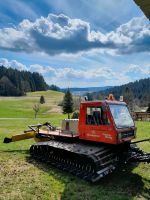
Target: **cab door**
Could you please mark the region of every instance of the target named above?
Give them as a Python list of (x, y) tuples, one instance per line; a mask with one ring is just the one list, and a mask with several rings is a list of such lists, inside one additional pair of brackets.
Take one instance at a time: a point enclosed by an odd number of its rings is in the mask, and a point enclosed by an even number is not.
[[(101, 142), (113, 144), (116, 142), (116, 139), (112, 124), (111, 124), (107, 110), (108, 109), (104, 109), (103, 106), (97, 106), (89, 105), (83, 110), (85, 110), (84, 129), (82, 127), (82, 139), (99, 142)], [(82, 122), (83, 124), (83, 121)]]

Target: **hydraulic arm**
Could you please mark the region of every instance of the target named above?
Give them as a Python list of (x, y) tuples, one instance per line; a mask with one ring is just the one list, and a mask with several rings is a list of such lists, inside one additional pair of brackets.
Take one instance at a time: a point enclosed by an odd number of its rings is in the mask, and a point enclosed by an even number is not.
[(7, 143), (19, 141), (27, 139), (30, 139), (35, 137), (35, 131), (31, 130), (27, 131), (26, 130), (24, 134), (15, 135), (10, 138), (5, 137), (7, 138), (4, 138), (4, 143)]
[[(30, 129), (23, 132), (25, 133), (21, 134), (15, 135), (9, 138), (7, 137), (5, 137), (3, 142), (6, 143), (14, 142), (23, 140), (30, 139), (34, 138), (36, 142), (42, 141), (49, 140), (51, 135), (50, 132), (52, 132), (56, 130), (56, 128), (49, 123), (47, 122), (43, 124), (31, 125), (28, 126), (29, 128)], [(40, 129), (43, 127), (46, 127), (48, 131), (46, 131), (42, 130), (42, 133)]]

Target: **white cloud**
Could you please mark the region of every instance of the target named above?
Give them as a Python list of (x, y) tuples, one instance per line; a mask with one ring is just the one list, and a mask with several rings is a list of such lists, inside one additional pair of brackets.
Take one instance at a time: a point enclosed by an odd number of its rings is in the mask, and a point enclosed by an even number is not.
[(27, 70), (27, 69), (26, 65), (23, 64), (15, 60), (8, 61), (6, 58), (0, 58), (0, 66), (10, 67), (16, 69), (21, 70), (19, 71), (26, 70)]
[(139, 73), (144, 75), (148, 74), (147, 75), (150, 73), (148, 69), (146, 68), (141, 68), (140, 66), (133, 64), (132, 64), (128, 66), (126, 70), (126, 73), (131, 73), (129, 72), (134, 73)]
[(36, 64), (30, 66), (30, 71), (35, 71), (39, 72), (43, 74), (49, 73), (50, 76), (55, 76), (55, 78), (66, 79), (81, 79), (81, 78), (89, 80), (92, 79), (106, 78), (109, 79), (114, 76), (115, 76), (115, 73), (109, 68), (104, 68), (92, 69), (82, 70), (78, 69), (74, 69), (70, 67), (60, 68), (54, 68), (50, 66), (44, 66), (46, 67)]
[(143, 78), (150, 77), (150, 67), (146, 66), (148, 67), (140, 67), (139, 65), (131, 64), (126, 68), (126, 70), (124, 72), (125, 75), (132, 78), (133, 80), (137, 80)]
[(82, 69), (75, 69), (70, 67), (60, 68), (56, 68), (49, 66), (43, 66), (35, 64), (30, 66), (30, 71), (35, 71), (39, 72), (44, 75), (46, 79), (49, 84), (53, 83), (57, 85), (58, 84), (62, 87), (68, 83), (69, 83), (74, 86), (76, 85), (78, 87), (82, 87), (83, 83), (91, 84), (93, 83), (92, 87), (93, 86), (98, 84), (101, 85), (120, 85), (126, 83), (130, 81), (129, 77), (124, 74), (122, 74), (122, 75), (118, 73), (113, 71), (111, 68), (107, 67), (102, 67), (90, 69), (80, 70)]
[(48, 84), (55, 84), (60, 86), (61, 87), (68, 87), (68, 84), (70, 87), (74, 87), (91, 86), (101, 86), (110, 85), (114, 86), (116, 85), (120, 85), (133, 81), (143, 78), (150, 77), (150, 66), (141, 67), (137, 65), (133, 64), (129, 64), (124, 71), (121, 70), (116, 72), (113, 68), (107, 67), (100, 67), (88, 69), (77, 69), (70, 67), (58, 68), (50, 66), (43, 66), (39, 64), (33, 64), (27, 67), (27, 66), (15, 60), (10, 60), (10, 61), (5, 58), (0, 58), (0, 66), (2, 65), (6, 67), (10, 67), (15, 68), (19, 70), (27, 70), (33, 72), (37, 72), (42, 74)]
[(122, 25), (116, 29), (116, 31), (111, 32), (107, 34), (107, 39), (108, 37), (111, 41), (115, 41), (116, 44), (120, 45), (118, 49), (116, 49), (122, 53), (142, 52), (146, 51), (149, 52), (150, 50), (150, 24), (148, 20), (147, 21), (145, 17), (135, 17), (127, 23)]
[(120, 26), (116, 30), (106, 34), (105, 35), (99, 31), (91, 30), (89, 23), (84, 21), (80, 19), (72, 19), (62, 14), (59, 15), (49, 14), (48, 17), (41, 17), (32, 22), (28, 20), (24, 20), (15, 28), (4, 28), (0, 29), (0, 48), (3, 49), (13, 51), (22, 51), (27, 53), (36, 52), (43, 52), (50, 55), (66, 53), (67, 54), (74, 54), (80, 52), (85, 52), (89, 51), (93, 49), (102, 50), (106, 49), (106, 51), (112, 53), (112, 49), (113, 50), (120, 54), (129, 53), (139, 52), (150, 51), (150, 25), (147, 21), (145, 17), (138, 17), (134, 18), (127, 23)]

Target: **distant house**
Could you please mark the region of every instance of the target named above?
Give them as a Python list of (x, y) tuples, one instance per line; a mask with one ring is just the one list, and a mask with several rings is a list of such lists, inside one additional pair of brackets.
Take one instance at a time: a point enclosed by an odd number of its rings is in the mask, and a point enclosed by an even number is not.
[(7, 76), (3, 76), (0, 80), (0, 96), (17, 96), (19, 95), (19, 91), (18, 90), (15, 86), (10, 80)]

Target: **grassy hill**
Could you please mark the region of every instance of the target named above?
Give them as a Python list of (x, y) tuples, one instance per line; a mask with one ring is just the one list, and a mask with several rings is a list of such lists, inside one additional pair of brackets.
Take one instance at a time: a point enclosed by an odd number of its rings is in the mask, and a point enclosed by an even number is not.
[(49, 114), (61, 114), (61, 109), (62, 108), (58, 107), (58, 103), (62, 100), (64, 94), (60, 92), (51, 91), (49, 90), (50, 91), (35, 92), (27, 93), (27, 96), (19, 97), (0, 97), (0, 118), (34, 118), (34, 113), (33, 108), (34, 104), (38, 103), (40, 99), (40, 96), (43, 95), (45, 99), (45, 104), (40, 104), (40, 111), (38, 115), (39, 118), (43, 118), (49, 117)]
[[(150, 168), (148, 164), (130, 165), (121, 170), (121, 168), (98, 183), (92, 184), (77, 178), (69, 174), (56, 169), (46, 164), (38, 163), (30, 158), (28, 148), (35, 142), (32, 140), (28, 140), (7, 144), (3, 144), (3, 137), (21, 133), (25, 129), (27, 125), (32, 124), (41, 123), (46, 121), (50, 121), (54, 124), (58, 126), (60, 125), (61, 119), (65, 118), (65, 115), (61, 114), (61, 110), (57, 105), (63, 97), (62, 93), (51, 91), (41, 92), (28, 93), (27, 97), (7, 98), (0, 98), (0, 200), (75, 200), (110, 200), (150, 199)], [(150, 122), (137, 122), (138, 132), (137, 130), (138, 139), (149, 138)], [(42, 94), (44, 95), (46, 103), (42, 107), (37, 119), (34, 119), (34, 114), (32, 111), (33, 104), (37, 102)], [(150, 143), (139, 144), (146, 151), (150, 151)]]

